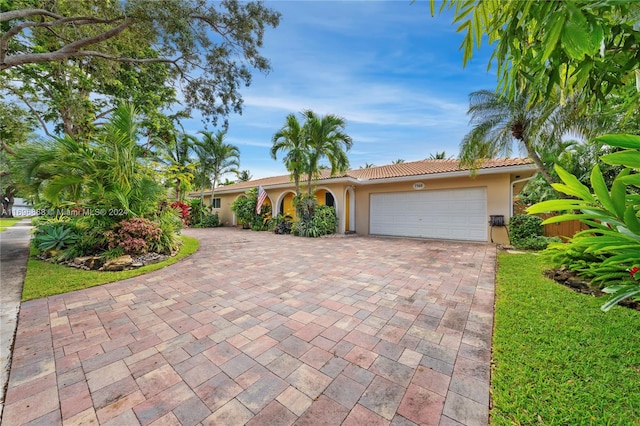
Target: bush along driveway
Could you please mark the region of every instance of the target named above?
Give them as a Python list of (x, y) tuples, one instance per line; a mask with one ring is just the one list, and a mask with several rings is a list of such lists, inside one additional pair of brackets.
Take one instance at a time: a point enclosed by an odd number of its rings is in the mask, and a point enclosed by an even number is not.
[(176, 265), (145, 275), (106, 285), (22, 303), (3, 423), (17, 425), (35, 421), (49, 424), (95, 422), (102, 424), (149, 424), (155, 421), (185, 424), (290, 424), (450, 424), (481, 425), (488, 423), (491, 333), (493, 320), (495, 249), (493, 245), (383, 238), (343, 237), (311, 239), (228, 228), (186, 230), (201, 241), (200, 251)]

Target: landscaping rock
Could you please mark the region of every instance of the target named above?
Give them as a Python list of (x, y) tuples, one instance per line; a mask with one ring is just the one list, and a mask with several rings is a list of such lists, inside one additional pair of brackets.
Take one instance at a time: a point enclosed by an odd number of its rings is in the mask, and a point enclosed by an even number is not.
[(136, 258), (136, 264), (138, 263), (142, 264), (140, 266), (153, 264), (158, 263), (168, 258), (168, 256), (157, 253), (147, 253), (146, 255), (140, 256)]
[(71, 266), (78, 268), (89, 270), (98, 270), (104, 265), (105, 261), (103, 258), (95, 256), (87, 256), (81, 257), (76, 258), (71, 262)]
[(131, 268), (134, 262), (133, 258), (129, 255), (124, 255), (117, 258), (107, 261), (100, 270), (105, 271), (120, 271)]

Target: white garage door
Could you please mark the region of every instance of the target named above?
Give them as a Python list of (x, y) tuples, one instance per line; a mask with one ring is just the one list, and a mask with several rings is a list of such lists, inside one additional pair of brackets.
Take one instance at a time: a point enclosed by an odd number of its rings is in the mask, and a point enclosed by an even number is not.
[(465, 189), (421, 191), (398, 193), (392, 193), (370, 194), (370, 234), (379, 235), (401, 236), (446, 239), (480, 241), (487, 241), (487, 232), (488, 220), (486, 204), (486, 188), (467, 188)]

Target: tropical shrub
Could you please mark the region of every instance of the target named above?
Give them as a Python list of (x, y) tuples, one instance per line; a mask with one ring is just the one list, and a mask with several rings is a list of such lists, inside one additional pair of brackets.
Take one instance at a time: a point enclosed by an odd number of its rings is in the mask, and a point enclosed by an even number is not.
[(515, 245), (517, 242), (527, 238), (543, 235), (542, 217), (528, 215), (515, 215), (509, 219), (509, 231), (511, 239), (511, 243)]
[(534, 250), (538, 251), (547, 248), (550, 242), (557, 241), (561, 241), (556, 238), (548, 238), (543, 235), (543, 219), (537, 216), (529, 215), (514, 215), (509, 222), (509, 232), (511, 243), (515, 248), (523, 250)]
[(231, 209), (236, 215), (237, 222), (245, 225), (250, 226), (254, 219), (256, 207), (257, 197), (255, 200), (247, 194), (247, 196), (241, 196), (235, 199), (231, 205)]
[(149, 252), (154, 243), (158, 242), (163, 234), (162, 230), (158, 224), (147, 219), (143, 218), (132, 218), (121, 221), (114, 226), (113, 230), (106, 233), (109, 242), (107, 248), (112, 249), (118, 247), (122, 248), (125, 254), (143, 254)]
[(153, 213), (166, 192), (160, 183), (160, 178), (154, 170), (146, 150), (139, 142), (139, 127), (136, 109), (131, 105), (120, 105), (111, 115), (108, 121), (88, 140), (82, 140), (66, 135), (45, 141), (34, 141), (17, 148), (15, 162), (24, 172), (24, 186), (40, 205), (56, 208), (61, 207), (79, 209), (107, 214), (114, 212), (119, 216), (142, 216)]
[(79, 232), (80, 236), (76, 243), (69, 251), (71, 257), (78, 257), (92, 255), (101, 255), (108, 247), (109, 242), (106, 233), (111, 230), (119, 218), (111, 216), (97, 216), (87, 215), (74, 219), (75, 225)]
[(189, 226), (190, 216), (190, 205), (187, 204), (179, 201), (176, 201), (171, 204), (171, 207), (177, 211), (185, 227)]
[(300, 194), (294, 197), (293, 201), (296, 211), (297, 216), (300, 221), (307, 222), (313, 217), (315, 209), (318, 205), (318, 202), (314, 194)]
[(50, 223), (42, 225), (37, 228), (36, 229), (33, 242), (37, 249), (42, 252), (49, 251), (61, 251), (67, 249), (77, 242), (79, 237), (74, 225), (69, 222), (58, 222), (56, 223)]
[(320, 206), (316, 206), (311, 217), (307, 220), (301, 219), (293, 224), (292, 229), (292, 233), (295, 235), (310, 237), (316, 237), (336, 233), (337, 217), (334, 207), (322, 205)]
[(640, 298), (640, 285), (636, 268), (640, 267), (640, 221), (637, 214), (640, 209), (640, 196), (635, 193), (635, 187), (640, 187), (640, 136), (630, 135), (608, 135), (597, 138), (598, 141), (624, 150), (600, 156), (600, 161), (606, 164), (623, 167), (613, 181), (609, 188), (604, 179), (599, 164), (594, 165), (590, 175), (591, 190), (575, 177), (557, 165), (556, 170), (563, 183), (552, 185), (556, 190), (575, 198), (545, 201), (528, 208), (528, 213), (539, 213), (553, 211), (564, 213), (548, 219), (542, 223), (553, 223), (568, 220), (579, 219), (591, 228), (576, 234), (569, 242), (572, 256), (585, 256), (582, 263), (574, 258), (572, 263), (565, 265), (581, 275), (607, 286), (602, 290), (613, 295), (602, 307), (605, 312), (620, 301), (628, 298), (635, 299)]
[(268, 213), (271, 208), (267, 205), (262, 205), (261, 210), (259, 214), (256, 213), (257, 203), (257, 188), (253, 188), (246, 191), (245, 196), (241, 196), (235, 199), (231, 205), (231, 209), (236, 215), (237, 221), (247, 227), (257, 231), (267, 230), (269, 221)]
[(290, 215), (286, 215), (278, 214), (276, 217), (272, 218), (269, 224), (269, 230), (271, 230), (276, 234), (290, 234), (292, 230), (292, 218)]
[(546, 249), (552, 242), (561, 242), (561, 239), (557, 237), (535, 236), (521, 239), (517, 245), (513, 245), (518, 249), (523, 250), (527, 250), (538, 251)]
[(155, 216), (154, 221), (161, 231), (157, 240), (151, 241), (150, 247), (153, 252), (169, 255), (176, 253), (181, 244), (180, 231), (183, 226), (183, 222), (175, 212), (173, 209), (160, 210)]
[(214, 213), (212, 214), (208, 214), (204, 216), (202, 220), (198, 225), (198, 227), (206, 228), (219, 227), (220, 225), (219, 217), (218, 213)]
[(209, 213), (207, 207), (203, 205), (200, 199), (191, 200), (189, 204), (190, 210), (189, 225), (194, 226), (201, 222), (202, 219)]

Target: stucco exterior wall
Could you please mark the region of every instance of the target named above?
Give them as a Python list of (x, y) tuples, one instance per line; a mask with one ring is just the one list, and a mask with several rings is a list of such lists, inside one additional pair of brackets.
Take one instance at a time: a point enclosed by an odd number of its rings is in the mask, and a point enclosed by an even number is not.
[[(511, 181), (536, 173), (527, 171), (516, 175), (507, 173), (480, 175), (475, 177), (463, 176), (439, 178), (404, 180), (390, 183), (345, 181), (334, 183), (317, 185), (315, 189), (320, 204), (324, 204), (324, 193), (328, 191), (332, 193), (338, 218), (338, 233), (352, 230), (361, 235), (369, 235), (370, 205), (370, 196), (375, 193), (406, 192), (416, 191), (413, 183), (421, 182), (425, 186), (420, 191), (486, 187), (487, 201), (487, 241), (502, 244), (509, 244), (506, 227), (489, 227), (489, 219), (490, 215), (503, 215), (507, 224), (510, 218), (512, 189)], [(221, 223), (226, 226), (237, 225), (230, 207), (236, 198), (244, 195), (243, 191), (234, 193), (215, 193), (215, 197), (221, 199), (221, 207), (212, 211), (218, 213)], [(277, 216), (280, 203), (284, 201), (285, 213), (292, 211), (291, 200), (294, 186), (278, 188), (265, 188), (270, 203), (273, 207), (272, 214)], [(210, 205), (212, 199), (209, 194), (205, 196), (205, 205)], [(516, 194), (524, 183), (516, 184)]]
[[(369, 234), (370, 195), (376, 193), (401, 192), (409, 192), (416, 191), (413, 187), (413, 183), (420, 182), (425, 186), (421, 191), (482, 187), (486, 187), (487, 199), (487, 229), (488, 243), (490, 239), (489, 215), (503, 215), (508, 222), (510, 211), (510, 177), (508, 173), (498, 175), (488, 175), (473, 177), (461, 177), (425, 180), (419, 179), (394, 183), (380, 184), (363, 184), (355, 186), (355, 229), (357, 234), (365, 235)], [(493, 242), (501, 244), (509, 244), (505, 227), (493, 227)]]

